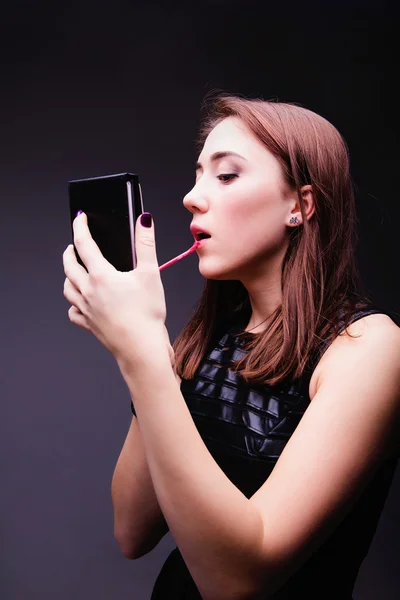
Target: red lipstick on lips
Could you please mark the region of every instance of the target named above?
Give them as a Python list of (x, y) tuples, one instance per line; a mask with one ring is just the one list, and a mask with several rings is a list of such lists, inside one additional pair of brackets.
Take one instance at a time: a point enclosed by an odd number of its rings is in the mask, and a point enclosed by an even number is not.
[(200, 245), (203, 238), (200, 237), (202, 234), (211, 237), (208, 233), (200, 229), (196, 226), (192, 225), (190, 229), (195, 238), (195, 242), (192, 247), (185, 252), (172, 259), (166, 263), (165, 263), (159, 267), (159, 272), (166, 268), (174, 264), (180, 260), (193, 253)]

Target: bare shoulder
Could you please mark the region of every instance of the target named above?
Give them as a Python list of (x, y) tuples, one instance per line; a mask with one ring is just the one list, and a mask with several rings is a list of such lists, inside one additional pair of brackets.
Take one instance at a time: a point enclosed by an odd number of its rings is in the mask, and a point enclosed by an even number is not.
[(400, 360), (400, 328), (388, 315), (381, 313), (376, 313), (361, 318), (351, 323), (347, 329), (337, 336), (325, 352), (316, 366), (312, 375), (309, 388), (311, 401), (316, 393), (324, 376), (335, 369), (342, 362), (359, 353), (361, 357), (364, 353), (368, 355), (383, 352), (387, 359), (395, 362)]
[(387, 315), (383, 313), (375, 313), (363, 317), (351, 323), (347, 329), (339, 337), (351, 337), (345, 334), (347, 330), (353, 335), (362, 335), (365, 333), (373, 331), (376, 332), (380, 331), (390, 333), (391, 332), (395, 335), (400, 335), (400, 327)]
[(354, 337), (344, 333), (336, 338), (321, 360), (323, 364), (320, 374), (318, 389), (282, 452), (271, 474), (250, 500), (258, 508), (264, 527), (264, 535), (261, 552), (262, 566), (277, 565), (285, 580), (327, 539), (347, 515), (385, 460), (398, 457), (400, 424), (400, 329), (388, 316), (377, 314), (364, 317), (347, 328)]

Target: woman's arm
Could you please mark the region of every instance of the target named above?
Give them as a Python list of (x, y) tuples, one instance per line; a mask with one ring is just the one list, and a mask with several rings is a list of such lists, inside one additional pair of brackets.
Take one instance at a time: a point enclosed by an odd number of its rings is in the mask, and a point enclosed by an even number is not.
[(202, 440), (175, 379), (164, 348), (152, 354), (153, 366), (147, 361), (132, 368), (128, 359), (119, 365), (133, 397), (153, 485), (161, 508), (172, 535), (204, 600), (247, 600), (267, 596), (280, 588), (332, 532), (365, 487), (384, 458), (398, 429), (400, 401), (400, 333), (376, 314), (362, 319), (372, 324), (360, 338), (342, 338), (331, 345), (331, 358), (325, 369), (321, 384), (295, 432), (287, 444), (271, 475), (252, 498), (248, 499), (232, 484), (214, 460)]
[(120, 368), (133, 398), (151, 478), (160, 507), (173, 537), (204, 600), (231, 600), (249, 598), (249, 589), (253, 590), (260, 573), (259, 552), (263, 537), (262, 522), (258, 511), (224, 473), (212, 457), (200, 436), (175, 378), (164, 347), (160, 343), (160, 352), (152, 351), (152, 365), (147, 358), (142, 364), (135, 363), (132, 369), (129, 359), (123, 364), (119, 361)]
[(115, 468), (111, 487), (114, 512), (114, 535), (125, 557), (131, 559), (139, 558), (152, 550), (169, 529), (159, 506), (150, 474), (146, 458), (137, 418), (133, 415), (131, 424)]
[[(138, 422), (136, 416), (133, 416), (129, 430), (115, 468), (111, 487), (114, 512), (114, 535), (125, 557), (131, 559), (137, 559), (151, 551), (169, 530), (159, 505), (155, 492), (148, 466)], [(182, 379), (176, 374), (175, 365), (175, 357), (167, 329), (164, 325), (164, 335), (174, 373), (179, 386)]]

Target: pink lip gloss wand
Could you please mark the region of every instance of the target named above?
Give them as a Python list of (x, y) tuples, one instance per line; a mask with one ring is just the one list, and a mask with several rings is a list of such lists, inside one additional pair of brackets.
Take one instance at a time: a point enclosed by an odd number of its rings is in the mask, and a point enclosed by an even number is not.
[(197, 240), (190, 249), (181, 254), (176, 257), (165, 263), (159, 267), (159, 271), (161, 271), (166, 268), (174, 264), (180, 260), (194, 252), (197, 249), (201, 242), (201, 240)]

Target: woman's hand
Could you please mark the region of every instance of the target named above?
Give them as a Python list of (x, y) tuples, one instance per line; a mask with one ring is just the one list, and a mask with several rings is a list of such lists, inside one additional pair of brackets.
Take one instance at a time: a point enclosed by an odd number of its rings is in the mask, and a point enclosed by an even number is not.
[(175, 376), (177, 375), (176, 370), (175, 357), (175, 353), (173, 348), (170, 342), (169, 334), (167, 329), (164, 324), (164, 333), (168, 351), (170, 360)]
[(62, 256), (66, 278), (64, 285), (64, 296), (72, 305), (68, 312), (69, 317), (72, 323), (94, 334), (99, 340), (116, 358), (128, 358), (132, 361), (145, 359), (154, 346), (154, 338), (157, 338), (158, 348), (163, 341), (163, 329), (166, 317), (166, 307), (164, 290), (160, 276), (155, 244), (154, 223), (148, 228), (143, 227), (138, 219), (135, 225), (135, 246), (138, 266), (131, 272), (119, 272), (103, 257), (88, 228), (86, 215), (82, 213), (73, 221), (74, 243), (87, 271), (77, 262), (73, 245), (69, 245)]

